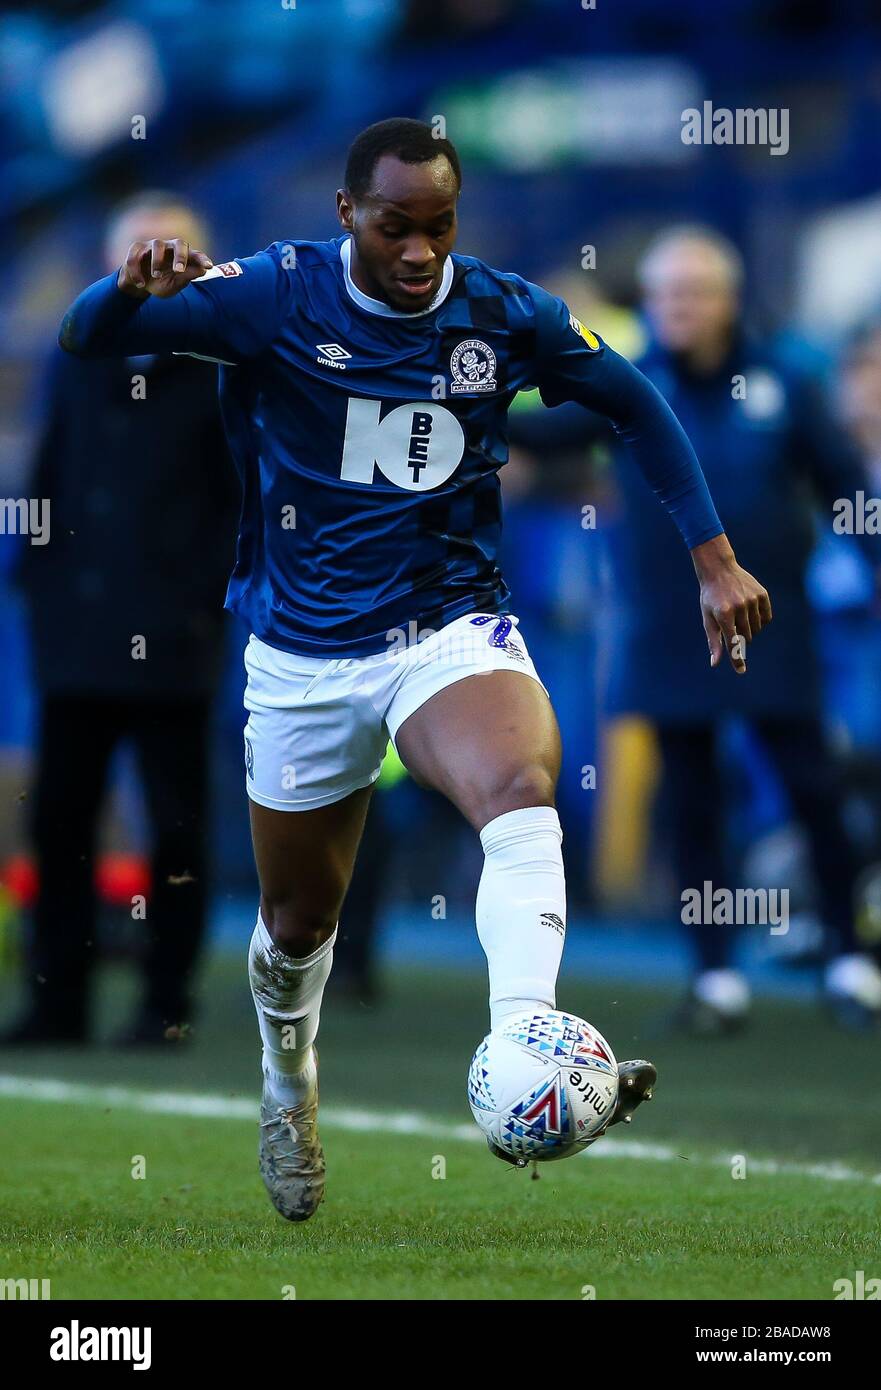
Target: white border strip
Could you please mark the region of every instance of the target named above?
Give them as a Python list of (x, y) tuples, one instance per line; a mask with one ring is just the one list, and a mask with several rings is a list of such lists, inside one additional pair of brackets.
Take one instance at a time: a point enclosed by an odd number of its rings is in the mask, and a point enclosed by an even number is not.
[[(59, 1104), (109, 1107), (143, 1113), (184, 1116), (190, 1118), (246, 1121), (256, 1123), (258, 1106), (249, 1100), (206, 1093), (145, 1090), (120, 1086), (70, 1082), (53, 1078), (36, 1078), (0, 1073), (0, 1098)], [(483, 1137), (473, 1124), (446, 1123), (415, 1112), (386, 1112), (325, 1106), (320, 1113), (323, 1127), (344, 1131), (409, 1135), (443, 1141), (483, 1142)], [(683, 1154), (668, 1145), (647, 1143), (611, 1136), (591, 1148), (590, 1161), (606, 1158), (624, 1158), (665, 1163), (686, 1160), (704, 1166), (731, 1169), (732, 1155)], [(748, 1173), (813, 1178), (828, 1182), (851, 1182), (881, 1186), (881, 1172), (874, 1175), (834, 1161), (810, 1164), (746, 1157)]]

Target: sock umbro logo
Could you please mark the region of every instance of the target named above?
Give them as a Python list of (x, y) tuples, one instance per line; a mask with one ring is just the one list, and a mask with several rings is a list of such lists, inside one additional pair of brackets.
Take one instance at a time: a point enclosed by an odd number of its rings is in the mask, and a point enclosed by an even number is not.
[(546, 912), (541, 914), (541, 920), (558, 932), (561, 936), (565, 934), (565, 926), (561, 917), (554, 913)]

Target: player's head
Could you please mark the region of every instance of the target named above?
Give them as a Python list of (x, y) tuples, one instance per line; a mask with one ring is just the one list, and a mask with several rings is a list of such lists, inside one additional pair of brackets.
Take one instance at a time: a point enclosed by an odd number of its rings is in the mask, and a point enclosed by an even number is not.
[(195, 248), (205, 249), (207, 233), (205, 225), (191, 206), (181, 196), (171, 192), (157, 189), (138, 192), (115, 206), (108, 219), (104, 242), (104, 255), (108, 270), (120, 266), (131, 243), (141, 240), (184, 238)]
[(352, 274), (360, 289), (400, 310), (414, 312), (427, 308), (440, 285), (444, 264), (454, 244), (457, 229), (456, 206), (461, 184), (461, 169), (456, 151), (450, 140), (436, 137), (432, 126), (414, 119), (394, 118), (371, 125), (356, 138), (348, 152), (344, 188), (337, 193), (338, 215), (342, 226), (353, 234), (354, 250)]
[(736, 248), (722, 236), (705, 228), (684, 226), (668, 229), (651, 243), (640, 264), (639, 275), (645, 303), (655, 334), (663, 345), (672, 351), (686, 353), (703, 348), (715, 348), (729, 337), (740, 312), (739, 298), (743, 275), (742, 260)]

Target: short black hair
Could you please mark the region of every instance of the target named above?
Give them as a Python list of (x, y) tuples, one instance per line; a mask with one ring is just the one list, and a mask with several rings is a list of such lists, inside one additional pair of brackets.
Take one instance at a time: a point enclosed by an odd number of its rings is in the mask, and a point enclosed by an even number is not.
[(370, 125), (357, 136), (348, 152), (345, 173), (345, 187), (347, 192), (357, 197), (368, 193), (376, 164), (383, 155), (390, 154), (407, 164), (430, 162), (439, 155), (447, 156), (460, 190), (462, 181), (460, 161), (455, 148), (450, 140), (436, 136), (433, 127), (427, 123), (409, 118), (391, 118)]

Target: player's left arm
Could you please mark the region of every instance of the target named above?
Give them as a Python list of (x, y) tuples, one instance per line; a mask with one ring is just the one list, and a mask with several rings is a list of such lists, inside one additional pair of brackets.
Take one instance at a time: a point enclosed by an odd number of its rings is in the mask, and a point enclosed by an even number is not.
[(254, 357), (270, 345), (289, 307), (293, 286), (292, 274), (283, 263), (278, 243), (255, 255), (218, 265), (180, 239), (133, 243), (121, 268), (84, 289), (66, 312), (59, 333), (59, 345), (67, 352), (83, 358), (120, 357), (151, 353), (190, 354), (233, 365)]
[(608, 418), (617, 436), (630, 448), (646, 480), (676, 524), (691, 554), (700, 588), (700, 605), (712, 666), (717, 666), (726, 648), (734, 670), (743, 675), (747, 665), (742, 639), (748, 642), (772, 619), (770, 599), (763, 586), (739, 565), (719, 519), (697, 457), (679, 421), (652, 383), (635, 367), (579, 323), (562, 301), (535, 287), (537, 381), (545, 404), (552, 407), (570, 400)]

